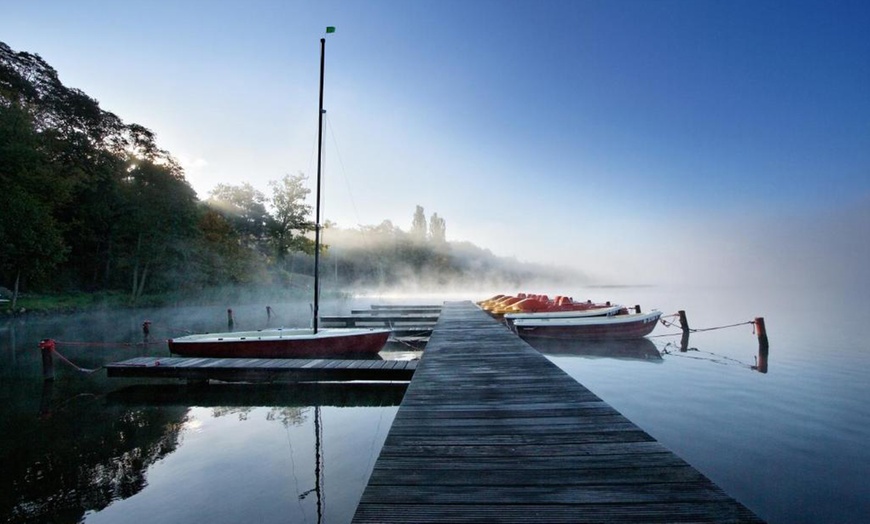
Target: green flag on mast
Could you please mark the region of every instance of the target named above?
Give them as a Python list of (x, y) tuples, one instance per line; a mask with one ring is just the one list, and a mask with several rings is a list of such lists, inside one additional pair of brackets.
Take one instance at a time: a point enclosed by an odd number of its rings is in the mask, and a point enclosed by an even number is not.
[(327, 26), (326, 28), (326, 32), (327, 34), (336, 32), (335, 31), (335, 27), (333, 26)]

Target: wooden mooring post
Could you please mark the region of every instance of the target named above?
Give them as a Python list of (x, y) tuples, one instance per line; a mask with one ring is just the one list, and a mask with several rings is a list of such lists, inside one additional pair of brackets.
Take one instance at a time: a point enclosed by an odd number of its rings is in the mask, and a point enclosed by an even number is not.
[(680, 350), (682, 352), (687, 352), (688, 350), (689, 339), (690, 331), (689, 324), (687, 320), (686, 312), (683, 310), (679, 310), (678, 313), (680, 323), (682, 331)]
[(757, 336), (759, 345), (756, 369), (762, 373), (767, 373), (768, 369), (769, 343), (766, 331), (765, 321), (763, 317), (756, 317), (754, 320), (756, 334)]

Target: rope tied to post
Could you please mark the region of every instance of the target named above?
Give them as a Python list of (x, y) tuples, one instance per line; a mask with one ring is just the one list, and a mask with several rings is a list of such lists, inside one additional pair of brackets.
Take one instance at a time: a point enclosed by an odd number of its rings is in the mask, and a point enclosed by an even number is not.
[(94, 369), (86, 368), (77, 365), (57, 351), (57, 344), (55, 340), (51, 339), (44, 339), (39, 342), (39, 349), (58, 356), (57, 357), (62, 361), (78, 371), (87, 374), (91, 374), (102, 369), (102, 366)]
[[(753, 320), (749, 321), (706, 328), (692, 328), (687, 330), (688, 332), (693, 333), (704, 332), (742, 326), (751, 324), (753, 327), (753, 333), (755, 333), (755, 328), (756, 322)], [(674, 327), (682, 329), (682, 326), (677, 322), (665, 320), (665, 318), (673, 318), (679, 315), (674, 314), (663, 317), (658, 320), (667, 328)], [(675, 333), (671, 334), (657, 335), (658, 336), (666, 336), (679, 334), (681, 333)]]

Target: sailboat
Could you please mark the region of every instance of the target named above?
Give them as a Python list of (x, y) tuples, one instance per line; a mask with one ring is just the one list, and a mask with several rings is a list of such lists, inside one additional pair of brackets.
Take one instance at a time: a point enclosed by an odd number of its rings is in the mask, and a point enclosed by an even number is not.
[[(170, 352), (182, 356), (228, 358), (266, 358), (335, 357), (353, 354), (376, 354), (384, 347), (391, 331), (385, 328), (318, 328), (319, 302), (319, 272), (320, 236), (321, 166), (322, 156), (324, 80), (325, 64), (325, 38), (321, 38), (320, 76), (318, 126), (318, 147), (316, 193), (314, 288), (312, 328), (276, 328), (253, 331), (195, 334), (168, 340)], [(334, 28), (327, 28), (327, 32), (333, 32)]]

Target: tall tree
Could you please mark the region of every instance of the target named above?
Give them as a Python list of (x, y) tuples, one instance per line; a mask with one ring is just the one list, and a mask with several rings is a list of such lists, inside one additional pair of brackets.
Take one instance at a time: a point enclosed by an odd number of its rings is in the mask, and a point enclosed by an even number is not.
[(229, 284), (241, 284), (250, 283), (260, 276), (261, 263), (256, 251), (247, 248), (240, 243), (238, 233), (221, 214), (203, 205), (197, 226), (199, 233), (190, 250), (185, 250), (185, 281), (190, 289), (197, 290), (207, 286), (221, 286)]
[(16, 304), (22, 278), (45, 279), (56, 266), (64, 260), (67, 250), (62, 238), (61, 229), (54, 217), (54, 205), (64, 198), (63, 184), (54, 185), (49, 162), (45, 150), (43, 137), (36, 132), (29, 114), (16, 104), (0, 105), (0, 191), (0, 278), (8, 279), (13, 285), (13, 308)]
[(59, 285), (61, 276), (69, 285), (90, 282), (93, 286), (101, 278), (104, 287), (111, 283), (111, 268), (115, 258), (118, 227), (125, 211), (121, 188), (133, 160), (151, 162), (157, 165), (174, 165), (168, 153), (157, 148), (152, 131), (135, 124), (125, 124), (115, 115), (100, 108), (98, 102), (79, 90), (66, 87), (60, 82), (57, 72), (38, 55), (14, 51), (0, 41), (0, 107), (5, 109), (18, 108), (27, 114), (38, 137), (37, 149), (43, 153), (50, 175), (50, 182), (37, 184), (34, 191), (23, 185), (22, 189), (40, 202), (51, 202), (47, 211), (62, 228), (65, 244), (70, 246), (69, 261), (62, 270), (55, 273), (55, 283)]
[(184, 253), (193, 237), (198, 217), (195, 193), (183, 177), (176, 165), (159, 164), (143, 160), (132, 166), (123, 182), (123, 187), (127, 208), (124, 218), (127, 261), (132, 277), (131, 301), (136, 302), (142, 295), (151, 272), (165, 270), (174, 263), (184, 258)]
[(306, 177), (301, 173), (294, 176), (286, 175), (279, 181), (271, 181), (270, 186), (272, 190), (271, 206), (273, 210), (273, 216), (269, 223), (269, 235), (276, 254), (276, 259), (281, 263), (290, 251), (299, 251), (310, 254), (314, 253), (314, 242), (306, 236), (306, 232), (313, 231), (315, 226), (309, 218), (312, 207), (304, 202), (311, 190), (304, 185)]
[(443, 218), (439, 217), (437, 213), (433, 213), (430, 219), (429, 230), (430, 240), (437, 245), (442, 245), (446, 243), (446, 223)]
[(427, 223), (423, 207), (417, 204), (413, 219), (410, 233), (413, 240), (417, 242), (425, 242), (427, 235)]
[(264, 194), (246, 182), (240, 185), (218, 184), (210, 193), (210, 197), (207, 203), (210, 207), (223, 215), (239, 233), (242, 241), (247, 247), (261, 247), (267, 236), (268, 226), (270, 218), (266, 208), (266, 198)]

